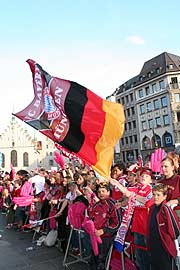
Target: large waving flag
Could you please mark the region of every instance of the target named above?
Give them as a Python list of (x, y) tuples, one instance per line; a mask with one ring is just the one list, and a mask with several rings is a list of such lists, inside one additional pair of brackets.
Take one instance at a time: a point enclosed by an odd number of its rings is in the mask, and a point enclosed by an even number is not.
[(112, 163), (114, 152), (114, 147), (118, 139), (120, 139), (124, 130), (124, 123), (125, 119), (122, 105), (105, 100), (104, 100), (86, 88), (74, 82), (51, 76), (38, 64), (32, 60), (27, 60), (31, 70), (33, 78), (34, 98), (30, 105), (20, 112), (13, 114), (48, 137), (69, 151), (72, 152), (84, 160), (103, 176), (109, 176), (110, 171), (110, 167)]

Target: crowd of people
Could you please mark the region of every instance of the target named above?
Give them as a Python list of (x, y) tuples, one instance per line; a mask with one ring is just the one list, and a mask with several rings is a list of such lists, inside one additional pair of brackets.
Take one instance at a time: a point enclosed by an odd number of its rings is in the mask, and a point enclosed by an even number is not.
[[(70, 162), (65, 164), (63, 169), (56, 171), (48, 171), (41, 167), (37, 172), (29, 172), (25, 170), (18, 170), (12, 180), (11, 174), (7, 172), (0, 175), (0, 206), (2, 215), (6, 215), (6, 229), (14, 229), (18, 231), (24, 230), (31, 220), (43, 220), (41, 227), (41, 231), (47, 234), (52, 230), (57, 230), (58, 234), (57, 239), (61, 246), (62, 251), (65, 253), (72, 223), (77, 221), (79, 217), (80, 225), (84, 230), (84, 234), (82, 238), (82, 243), (84, 255), (88, 258), (90, 269), (96, 269), (101, 270), (105, 269), (106, 259), (108, 252), (113, 244), (115, 250), (122, 253), (127, 241), (131, 246), (131, 255), (135, 261), (135, 268), (141, 270), (163, 270), (178, 269), (177, 260), (178, 245), (177, 240), (180, 233), (180, 229), (178, 217), (179, 212), (178, 207), (180, 204), (180, 191), (179, 156), (173, 152), (170, 152), (162, 159), (161, 164), (162, 171), (160, 177), (154, 176), (150, 164), (142, 166), (137, 163), (126, 166), (122, 161), (112, 165), (110, 177), (107, 179), (96, 175), (95, 171), (89, 168), (77, 166), (73, 166)], [(71, 242), (72, 253), (78, 255), (79, 251), (79, 244), (75, 230)], [(112, 253), (112, 258), (116, 256), (116, 252)], [(113, 270), (113, 265), (109, 265)], [(119, 260), (119, 264), (123, 263)]]

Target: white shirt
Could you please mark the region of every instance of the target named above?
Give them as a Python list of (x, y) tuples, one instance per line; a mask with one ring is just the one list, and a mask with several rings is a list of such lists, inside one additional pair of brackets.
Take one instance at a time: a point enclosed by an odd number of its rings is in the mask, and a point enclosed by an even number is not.
[(34, 184), (35, 189), (35, 193), (36, 195), (43, 191), (44, 191), (45, 177), (40, 175), (36, 175), (34, 176), (30, 179), (32, 183), (33, 184)]

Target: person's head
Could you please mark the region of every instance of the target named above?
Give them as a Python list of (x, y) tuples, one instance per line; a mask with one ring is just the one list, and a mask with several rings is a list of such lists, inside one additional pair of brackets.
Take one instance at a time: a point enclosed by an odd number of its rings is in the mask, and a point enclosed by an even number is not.
[(65, 188), (67, 186), (70, 181), (72, 181), (72, 180), (71, 176), (68, 176), (67, 174), (67, 176), (63, 178), (63, 180), (62, 184)]
[(179, 155), (176, 153), (172, 151), (167, 153), (167, 157), (171, 158), (171, 160), (172, 158), (174, 162), (174, 166), (175, 172), (178, 172), (179, 166)]
[(4, 188), (3, 192), (2, 193), (2, 197), (5, 198), (9, 195), (9, 193), (8, 188)]
[(77, 185), (79, 186), (83, 185), (84, 181), (84, 180), (83, 176), (79, 173), (74, 173), (73, 178)]
[(16, 176), (15, 179), (18, 180), (22, 181), (22, 183), (23, 183), (29, 179), (30, 177), (30, 173), (29, 175), (28, 171), (21, 169), (23, 170), (20, 170), (16, 172)]
[(40, 168), (39, 171), (39, 175), (43, 177), (46, 175), (46, 171), (45, 168)]
[(94, 170), (92, 169), (91, 168), (88, 172), (88, 175), (91, 177), (96, 177), (96, 174)]
[(168, 186), (164, 184), (160, 183), (156, 184), (153, 188), (153, 194), (154, 204), (158, 206), (159, 205), (164, 201), (166, 200), (168, 191)]
[(74, 192), (77, 188), (77, 186), (75, 182), (76, 181), (70, 181), (68, 184), (68, 189), (70, 192)]
[(95, 189), (96, 191), (96, 177), (92, 177), (87, 180), (87, 185), (90, 189), (94, 191)]
[(173, 176), (174, 175), (175, 167), (174, 168), (174, 163), (173, 159), (169, 157), (165, 157), (161, 162), (162, 172), (165, 178), (167, 178), (167, 179)]
[(131, 186), (135, 184), (137, 180), (136, 179), (136, 175), (138, 167), (138, 165), (136, 164), (134, 164), (130, 166), (127, 170), (127, 180), (129, 185)]
[(14, 186), (16, 189), (20, 187), (21, 185), (21, 181), (17, 180), (14, 181)]
[(109, 183), (105, 182), (101, 182), (98, 186), (97, 188), (98, 196), (100, 200), (105, 200), (109, 198), (110, 194), (110, 187)]
[(111, 177), (115, 179), (117, 179), (122, 176), (125, 172), (126, 167), (124, 163), (125, 162), (119, 161), (119, 163), (114, 164), (111, 168)]
[(149, 184), (152, 182), (152, 173), (151, 169), (146, 167), (142, 167), (140, 171), (140, 175), (139, 182), (144, 186), (148, 185)]
[(59, 184), (60, 180), (60, 176), (59, 173), (55, 172), (53, 173), (51, 173), (49, 179), (52, 185), (54, 185)]

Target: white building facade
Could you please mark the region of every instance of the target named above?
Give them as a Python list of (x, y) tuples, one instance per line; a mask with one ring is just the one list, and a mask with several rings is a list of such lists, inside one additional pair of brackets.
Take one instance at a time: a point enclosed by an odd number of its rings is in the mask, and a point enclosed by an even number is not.
[(38, 168), (43, 167), (49, 170), (53, 167), (58, 167), (54, 159), (54, 153), (57, 149), (54, 146), (54, 142), (42, 134), (33, 129), (29, 128), (29, 132), (25, 125), (13, 116), (10, 123), (5, 130), (1, 133), (0, 138), (0, 150), (2, 159), (1, 166), (1, 170), (10, 172), (11, 163), (16, 171), (20, 169), (24, 169), (29, 171), (34, 170)]

